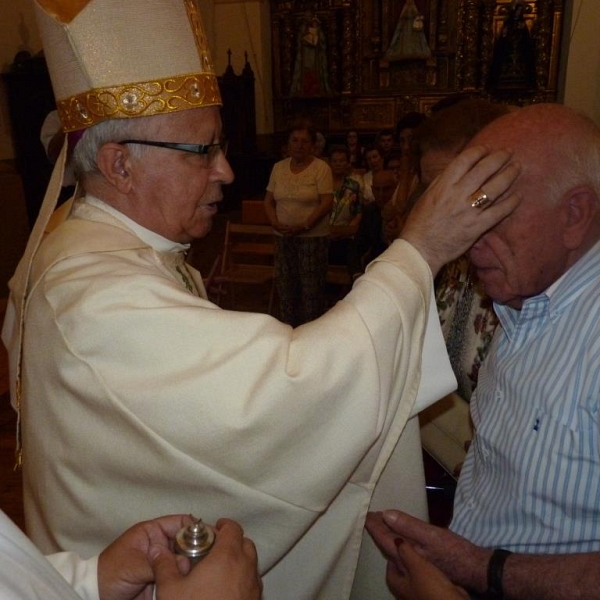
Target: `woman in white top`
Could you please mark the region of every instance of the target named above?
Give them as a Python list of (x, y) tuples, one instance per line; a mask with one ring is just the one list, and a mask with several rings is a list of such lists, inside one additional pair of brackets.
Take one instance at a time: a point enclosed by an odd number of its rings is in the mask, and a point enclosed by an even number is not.
[(327, 163), (313, 155), (316, 133), (308, 124), (299, 124), (291, 128), (288, 138), (288, 157), (274, 165), (267, 188), (264, 202), (267, 215), (277, 235), (275, 257), (277, 286), (280, 302), (280, 320), (294, 326), (313, 320), (321, 315), (325, 310), (324, 291), (327, 261), (329, 226), (329, 215), (333, 202), (332, 173)]

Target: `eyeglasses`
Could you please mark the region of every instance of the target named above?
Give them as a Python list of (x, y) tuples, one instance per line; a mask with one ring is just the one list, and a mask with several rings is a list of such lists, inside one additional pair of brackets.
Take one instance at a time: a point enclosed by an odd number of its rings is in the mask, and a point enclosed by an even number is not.
[(164, 148), (178, 150), (195, 154), (205, 158), (207, 164), (205, 166), (210, 167), (214, 166), (221, 151), (225, 157), (226, 156), (228, 145), (228, 140), (224, 138), (220, 142), (212, 144), (192, 144), (164, 142), (145, 140), (137, 140), (131, 139), (118, 142), (120, 144), (136, 144)]

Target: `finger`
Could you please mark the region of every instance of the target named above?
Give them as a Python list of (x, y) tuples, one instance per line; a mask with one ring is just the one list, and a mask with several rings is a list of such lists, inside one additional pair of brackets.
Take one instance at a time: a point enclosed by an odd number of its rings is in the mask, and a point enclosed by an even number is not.
[(468, 173), (489, 154), (489, 150), (484, 146), (474, 146), (462, 152), (455, 158), (452, 164), (452, 168), (447, 169), (439, 176), (444, 185), (455, 184), (462, 180), (464, 176)]
[(220, 518), (216, 524), (216, 528), (219, 533), (223, 535), (239, 538), (241, 540), (243, 537), (243, 530), (240, 524), (232, 519), (224, 518)]
[(152, 546), (149, 551), (149, 560), (152, 571), (154, 575), (154, 579), (157, 585), (164, 585), (172, 581), (178, 580), (181, 576), (180, 570), (177, 561), (177, 557), (166, 549), (160, 546)]
[(421, 539), (424, 531), (437, 529), (436, 527), (410, 515), (401, 511), (395, 510), (387, 510), (383, 512), (382, 518), (383, 522), (387, 525), (394, 534), (394, 538), (400, 537), (414, 541)]
[(483, 157), (480, 161), (473, 165), (473, 167), (461, 177), (457, 184), (469, 194), (482, 186), (485, 188), (487, 182), (497, 174), (507, 167), (512, 155), (508, 150), (500, 150)]
[(521, 202), (522, 197), (516, 192), (490, 204), (484, 209), (479, 209), (473, 208), (470, 210), (479, 210), (478, 218), (475, 220), (472, 233), (476, 235), (475, 239), (477, 239), (486, 232), (513, 212)]
[(408, 600), (412, 598), (410, 583), (407, 579), (404, 573), (399, 570), (396, 564), (392, 561), (388, 561), (386, 568), (386, 581), (389, 588), (392, 592), (397, 600)]
[(397, 566), (410, 574), (419, 569), (429, 564), (422, 556), (418, 554), (410, 544), (396, 537), (396, 542), (397, 552), (396, 556)]
[(398, 536), (384, 523), (383, 519), (372, 516), (367, 518), (366, 528), (375, 543), (382, 552), (389, 558), (393, 558), (396, 554), (396, 549), (394, 543), (394, 539)]
[[(492, 203), (501, 200), (503, 196), (510, 188), (519, 175), (521, 170), (519, 163), (511, 162), (503, 169), (491, 177), (484, 183), (480, 185), (477, 189), (485, 193)], [(492, 204), (485, 204), (484, 207), (488, 207)], [(469, 197), (469, 204), (471, 204), (471, 197)]]
[(173, 538), (182, 527), (187, 526), (196, 521), (196, 520), (193, 516), (184, 514), (176, 514), (172, 515), (168, 515), (156, 518), (149, 522), (158, 525), (160, 528), (168, 537)]
[(232, 548), (237, 551), (242, 551), (244, 539), (243, 534), (243, 529), (237, 522), (230, 519), (223, 518), (218, 520), (216, 525), (217, 533), (213, 550), (219, 551), (222, 548)]

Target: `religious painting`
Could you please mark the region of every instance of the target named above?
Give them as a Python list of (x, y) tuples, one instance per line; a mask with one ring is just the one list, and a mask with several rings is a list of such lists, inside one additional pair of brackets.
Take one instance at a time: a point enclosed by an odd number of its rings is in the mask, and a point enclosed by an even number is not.
[(405, 60), (426, 59), (431, 56), (431, 50), (428, 44), (425, 34), (425, 19), (424, 15), (416, 4), (414, 0), (406, 0), (402, 9), (390, 44), (385, 54), (385, 58), (389, 61), (398, 61)]
[(322, 96), (327, 96), (331, 94), (327, 60), (327, 43), (320, 19), (313, 13), (307, 11), (300, 21), (296, 47), (296, 54), (290, 92), (291, 96), (313, 97)]

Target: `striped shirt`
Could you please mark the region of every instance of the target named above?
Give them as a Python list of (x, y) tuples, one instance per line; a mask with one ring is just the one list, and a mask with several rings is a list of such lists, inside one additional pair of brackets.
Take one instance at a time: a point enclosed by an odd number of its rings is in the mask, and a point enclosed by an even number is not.
[(476, 433), (464, 464), (456, 493), (454, 515), (450, 529), (482, 547), (500, 547), (524, 553), (567, 553), (600, 551), (600, 241), (546, 292), (526, 300), (520, 312), (505, 306), (495, 306), (502, 327), (497, 329), (488, 357), (480, 372), (478, 387), (471, 401), (471, 411)]

